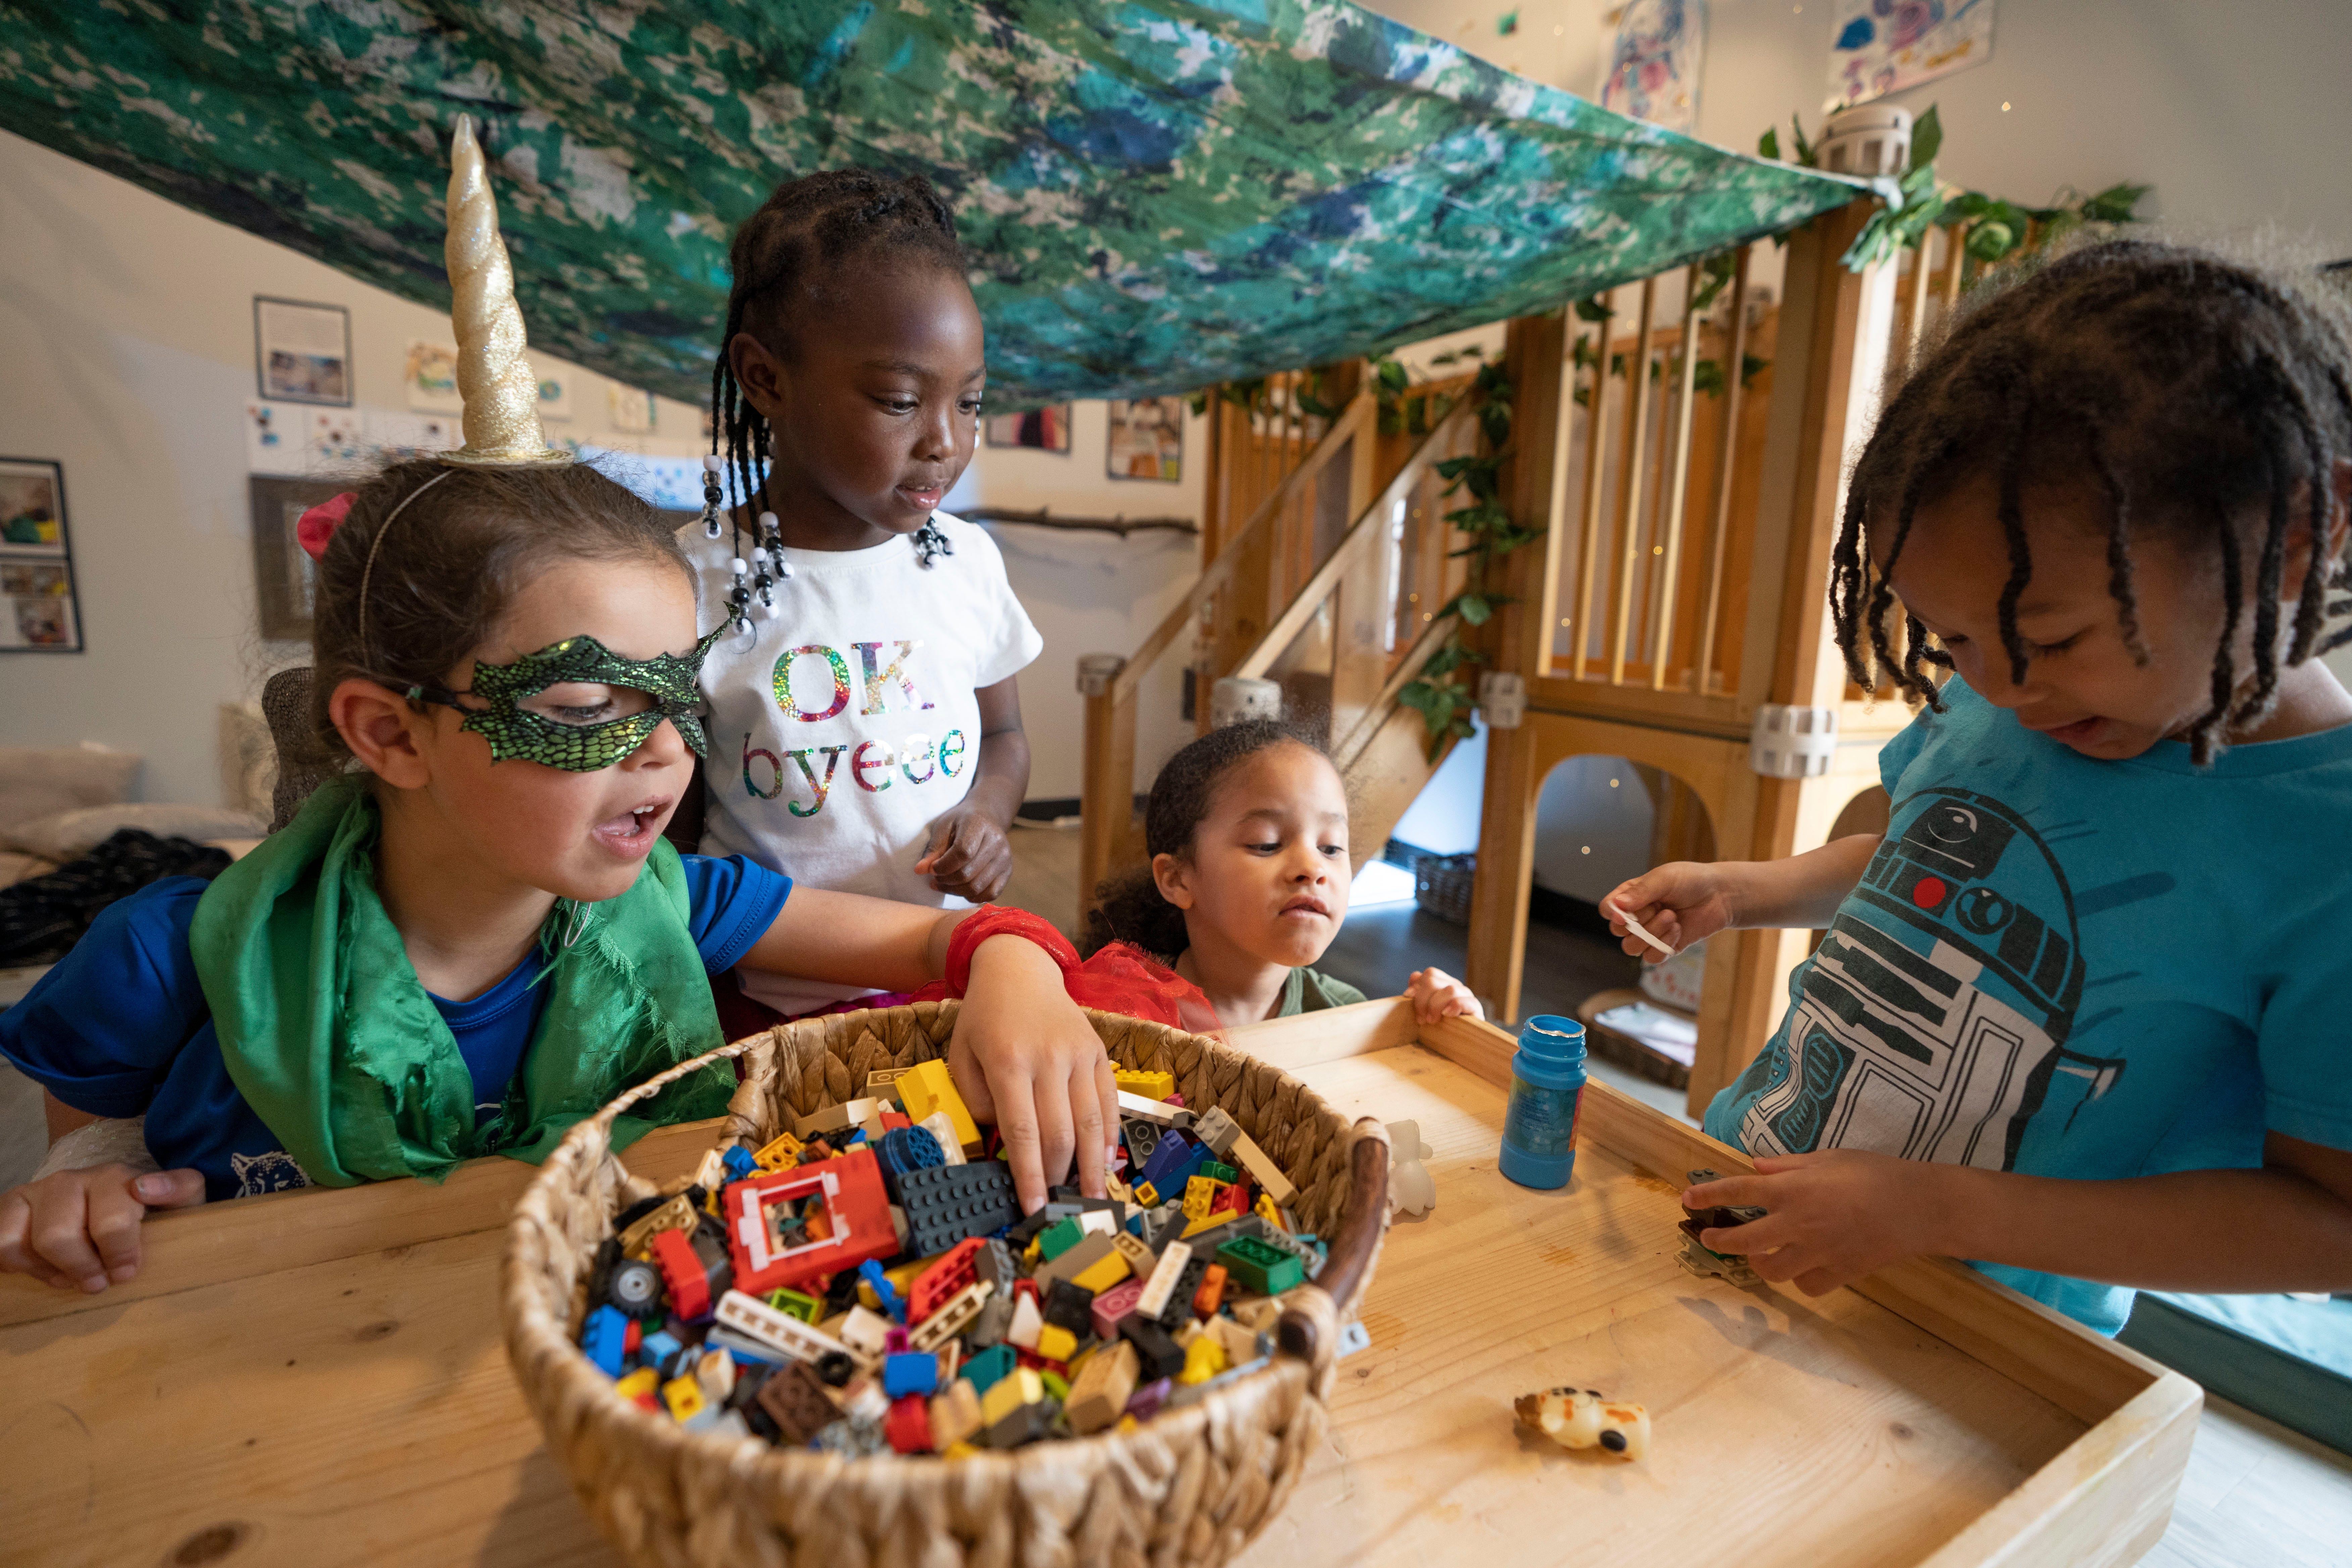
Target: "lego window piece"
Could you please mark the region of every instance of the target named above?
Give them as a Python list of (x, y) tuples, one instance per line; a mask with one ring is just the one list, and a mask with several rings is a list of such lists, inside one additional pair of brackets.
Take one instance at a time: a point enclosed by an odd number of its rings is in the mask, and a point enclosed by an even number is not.
[[(761, 1292), (856, 1268), (862, 1261), (891, 1257), (900, 1247), (878, 1166), (871, 1154), (854, 1153), (734, 1184), (727, 1189), (723, 1203), (733, 1258), (733, 1283), (740, 1291)], [(803, 1238), (790, 1245), (791, 1232), (772, 1230), (766, 1210), (772, 1205), (814, 1199), (798, 1216), (804, 1227)], [(823, 1235), (807, 1210), (813, 1207), (823, 1218)]]
[(1561, 1387), (1519, 1396), (1513, 1404), (1518, 1422), (1540, 1431), (1562, 1446), (1572, 1449), (1594, 1448), (1632, 1463), (1646, 1457), (1652, 1430), (1645, 1406), (1612, 1401), (1595, 1390)]

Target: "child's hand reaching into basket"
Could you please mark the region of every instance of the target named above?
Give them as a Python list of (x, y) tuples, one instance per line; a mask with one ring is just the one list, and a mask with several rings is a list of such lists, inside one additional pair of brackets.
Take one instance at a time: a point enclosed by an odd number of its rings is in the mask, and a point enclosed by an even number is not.
[(1026, 938), (1009, 934), (988, 937), (974, 949), (965, 998), (950, 1044), (949, 1068), (975, 1120), (998, 1125), (1023, 1210), (1032, 1214), (1045, 1203), (1048, 1184), (1059, 1182), (1075, 1162), (1080, 1191), (1088, 1197), (1105, 1196), (1107, 1163), (1118, 1124), (1117, 1090), (1112, 1065), (1099, 1036), (1066, 993), (1062, 968), (1046, 950)]

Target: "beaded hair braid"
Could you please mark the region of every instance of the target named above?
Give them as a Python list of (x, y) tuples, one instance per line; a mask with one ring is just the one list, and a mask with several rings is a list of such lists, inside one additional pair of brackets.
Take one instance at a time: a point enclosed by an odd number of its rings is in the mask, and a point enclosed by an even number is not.
[[(2294, 615), (2285, 666), (2352, 640), (2352, 628), (2323, 637), (2327, 619), (2352, 611), (2352, 598), (2327, 599), (2328, 591), (2352, 588), (2352, 571), (2328, 545), (2334, 463), (2352, 455), (2352, 325), (2333, 281), (2301, 279), (2204, 250), (2147, 239), (2116, 239), (2083, 247), (1979, 300), (1913, 373), (1884, 412), (1854, 469), (1832, 558), (1830, 606), (1849, 673), (1867, 690), (1885, 679), (1907, 697), (1941, 710), (1936, 689), (1921, 667), (1951, 663), (1916, 619), (1905, 615), (1906, 646), (1898, 658), (1887, 629), (1895, 595), (1887, 579), (1920, 509), (1979, 472), (1993, 476), (2011, 569), (1999, 605), (1999, 628), (2015, 680), (2024, 679), (2030, 653), (2017, 630), (2017, 602), (2033, 570), (2022, 500), (2029, 489), (2091, 485), (2106, 510), (2108, 585), (2128, 647), (2145, 664), (2130, 545), (2135, 531), (2160, 531), (2183, 542), (2210, 542), (2228, 609), (2212, 665), (2210, 705), (2189, 731), (2194, 762), (2204, 766), (2225, 748), (2230, 731), (2257, 723), (2277, 700), (2281, 585), (2292, 537), (2307, 528), (2314, 553)], [(2252, 679), (2242, 700), (2234, 647), (2250, 555), (2256, 592)], [(1873, 563), (1865, 541), (1871, 528), (1887, 529), (1884, 565)], [(2258, 501), (2266, 516), (2258, 531), (2242, 521)]]
[[(719, 538), (723, 475), (731, 472), (749, 512), (764, 494), (771, 430), (734, 378), (727, 346), (745, 330), (783, 358), (820, 289), (855, 258), (934, 265), (963, 275), (967, 263), (948, 204), (922, 176), (896, 178), (863, 169), (825, 171), (784, 184), (734, 234), (730, 253), (734, 282), (712, 383), (713, 450), (706, 459), (704, 521), (708, 537)], [(754, 598), (767, 618), (776, 616), (772, 589), (792, 574), (782, 558), (779, 523), (773, 513), (761, 509), (751, 559), (744, 559), (741, 522), (733, 521), (734, 580), (729, 601), (734, 624), (747, 626)], [(952, 550), (934, 522), (928, 520), (912, 539), (923, 566)]]

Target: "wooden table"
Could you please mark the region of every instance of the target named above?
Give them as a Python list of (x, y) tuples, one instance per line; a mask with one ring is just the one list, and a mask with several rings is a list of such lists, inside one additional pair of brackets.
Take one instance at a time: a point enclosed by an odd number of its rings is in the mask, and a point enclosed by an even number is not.
[[(1619, 1562), (1717, 1565), (2129, 1563), (2162, 1533), (2196, 1423), (2196, 1385), (1951, 1264), (1914, 1262), (1822, 1299), (1693, 1279), (1674, 1261), (1681, 1171), (1738, 1157), (1601, 1084), (1590, 1087), (1575, 1182), (1559, 1194), (1517, 1189), (1495, 1173), (1508, 1038), (1458, 1021), (1423, 1031), (1399, 1005), (1369, 1005), (1235, 1032), (1236, 1041), (1291, 1069), (1346, 1112), (1419, 1121), (1440, 1196), (1433, 1213), (1392, 1228), (1363, 1316), (1372, 1347), (1339, 1364), (1328, 1449), (1244, 1561), (1252, 1568), (1376, 1563)], [(505, 1214), (531, 1173), (497, 1160), (462, 1169), (439, 1189), (409, 1183), (253, 1199), (150, 1221), (142, 1278), (93, 1300), (0, 1279), (0, 1494), (12, 1502), (0, 1562), (38, 1563), (611, 1563), (521, 1404), (504, 1360), (493, 1292)], [(1655, 1428), (1652, 1458), (1638, 1467), (1569, 1453), (1513, 1429), (1512, 1395), (1566, 1382), (1647, 1405)], [(627, 1156), (633, 1170), (657, 1180), (688, 1170), (710, 1135), (701, 1124), (655, 1133)]]

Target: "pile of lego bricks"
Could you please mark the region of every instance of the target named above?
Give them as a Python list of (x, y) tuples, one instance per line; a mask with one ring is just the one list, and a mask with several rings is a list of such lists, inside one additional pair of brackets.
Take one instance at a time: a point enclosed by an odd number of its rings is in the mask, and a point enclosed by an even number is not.
[(1263, 1366), (1285, 1294), (1322, 1270), (1325, 1244), (1296, 1230), (1292, 1184), (1222, 1110), (1185, 1110), (1168, 1073), (1120, 1072), (1121, 1137), (1103, 1200), (1056, 1187), (1037, 1215), (1022, 1217), (1010, 1172), (974, 1123), (940, 1060), (874, 1074), (865, 1098), (816, 1113), (763, 1147), (713, 1150), (686, 1190), (625, 1210), (592, 1267), (580, 1345), (623, 1397), (683, 1426), (841, 1453), (960, 1455), (1129, 1427)]

